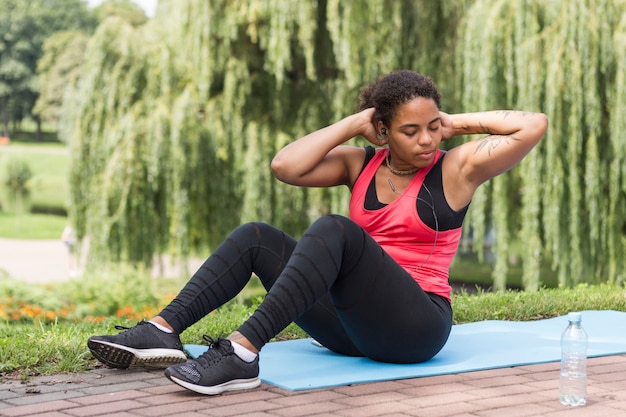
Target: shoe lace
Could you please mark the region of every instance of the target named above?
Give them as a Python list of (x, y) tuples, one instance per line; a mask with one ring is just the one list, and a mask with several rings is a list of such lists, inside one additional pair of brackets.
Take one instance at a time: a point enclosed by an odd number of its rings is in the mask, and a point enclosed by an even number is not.
[(214, 339), (206, 334), (202, 337), (208, 343), (209, 349), (198, 357), (195, 361), (205, 367), (211, 363), (221, 359), (222, 357), (227, 356), (234, 353), (231, 343), (226, 339), (222, 338)]
[(139, 322), (138, 322), (136, 326), (130, 327), (128, 327), (120, 325), (115, 325), (115, 329), (117, 330), (124, 331), (130, 330), (137, 326), (138, 326), (149, 323), (144, 320), (143, 320)]

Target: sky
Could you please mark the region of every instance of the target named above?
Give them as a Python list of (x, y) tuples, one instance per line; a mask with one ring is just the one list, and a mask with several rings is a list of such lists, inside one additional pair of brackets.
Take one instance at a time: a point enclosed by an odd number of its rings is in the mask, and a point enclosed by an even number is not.
[[(158, 0), (130, 0), (132, 1), (141, 7), (145, 10), (147, 16), (154, 17), (157, 4)], [(87, 0), (88, 7), (94, 7), (100, 4), (104, 0)]]

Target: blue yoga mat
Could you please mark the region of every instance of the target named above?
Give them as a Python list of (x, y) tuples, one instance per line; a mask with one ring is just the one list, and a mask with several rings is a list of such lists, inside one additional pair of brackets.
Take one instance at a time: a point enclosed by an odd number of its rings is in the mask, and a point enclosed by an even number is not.
[[(487, 321), (454, 325), (448, 341), (442, 350), (432, 359), (424, 363), (405, 365), (382, 363), (363, 358), (346, 357), (314, 345), (310, 339), (268, 343), (262, 350), (260, 356), (260, 378), (266, 383), (292, 391), (332, 387), (360, 383), (430, 376), (559, 361), (560, 357), (560, 337), (567, 324), (567, 316), (529, 322)], [(626, 312), (610, 311), (583, 311), (582, 323), (589, 336), (588, 357), (594, 357), (626, 353)], [(196, 357), (206, 350), (207, 346), (195, 345), (184, 345), (191, 357)]]

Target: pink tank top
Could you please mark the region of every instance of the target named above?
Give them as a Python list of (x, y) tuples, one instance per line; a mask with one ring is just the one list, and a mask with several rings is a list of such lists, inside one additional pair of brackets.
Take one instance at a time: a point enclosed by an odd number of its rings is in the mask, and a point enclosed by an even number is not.
[[(376, 240), (388, 254), (412, 276), (424, 291), (434, 293), (450, 300), (451, 287), (448, 282), (449, 268), (457, 249), (461, 235), (461, 228), (442, 231), (434, 230), (424, 224), (417, 213), (416, 200), (425, 177), (435, 163), (443, 154), (439, 149), (433, 162), (429, 167), (419, 170), (401, 196), (383, 208), (375, 210), (364, 209), (365, 198), (367, 189), (389, 150), (385, 149), (378, 152), (364, 168), (354, 185), (349, 208), (350, 218), (358, 224)], [(428, 195), (425, 200), (430, 204)]]

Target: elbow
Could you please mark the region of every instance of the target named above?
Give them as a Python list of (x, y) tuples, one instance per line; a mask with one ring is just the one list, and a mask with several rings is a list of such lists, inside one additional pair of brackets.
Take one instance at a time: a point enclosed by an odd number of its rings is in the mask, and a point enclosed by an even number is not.
[(549, 120), (547, 116), (543, 113), (537, 113), (536, 116), (537, 120), (535, 124), (537, 132), (538, 139), (537, 139), (539, 142), (546, 132), (549, 125)]
[(288, 169), (287, 164), (285, 164), (284, 158), (282, 158), (278, 155), (272, 159), (270, 166), (273, 174), (279, 181), (287, 182), (288, 176)]
[(544, 136), (547, 130), (549, 122), (548, 118), (545, 114), (541, 113), (532, 113), (532, 118), (528, 120), (526, 125), (524, 129), (530, 144), (534, 147), (535, 145), (539, 143)]

